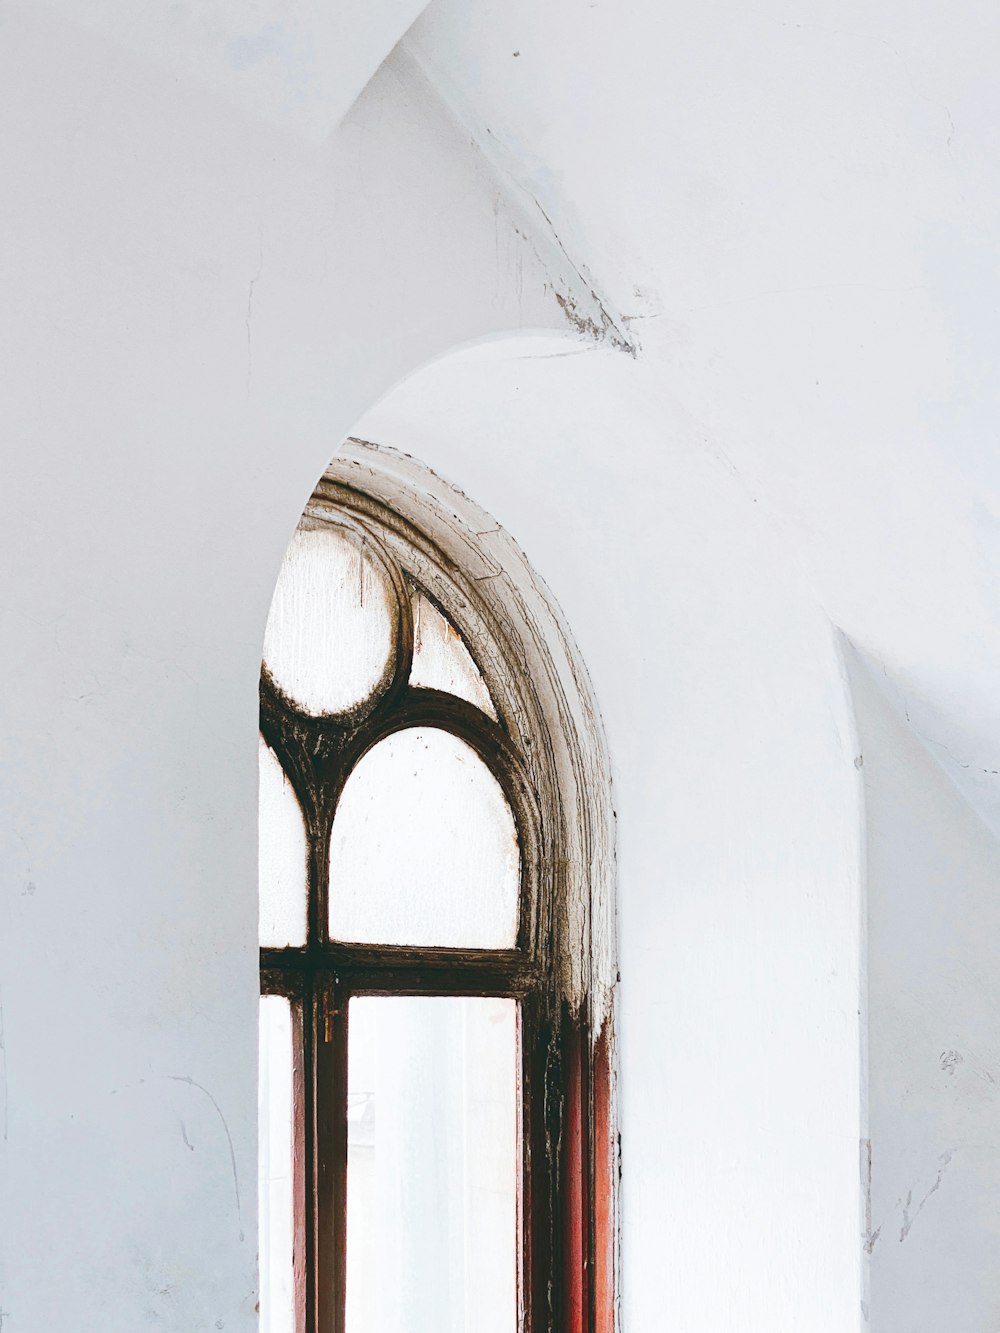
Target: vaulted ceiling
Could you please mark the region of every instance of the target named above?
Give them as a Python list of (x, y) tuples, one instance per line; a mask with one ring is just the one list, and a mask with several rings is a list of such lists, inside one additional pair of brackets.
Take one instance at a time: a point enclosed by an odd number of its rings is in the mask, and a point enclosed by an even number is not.
[(121, 0), (51, 1), (48, 8), (208, 89), (247, 114), (317, 143), (330, 135), (376, 68), (400, 39), (457, 122), (493, 165), (498, 181), (548, 254), (573, 271), (587, 329), (635, 356), (650, 377), (704, 427), (705, 447), (724, 460), (785, 535), (789, 560), (802, 566), (830, 617), (865, 654), (909, 724), (991, 827), (1000, 833), (1000, 378), (1000, 248), (1000, 85), (994, 76), (1000, 12), (965, 0), (957, 9), (895, 0), (830, 6), (775, 0), (756, 6), (592, 0), (432, 0), (381, 0), (363, 5), (159, 4), (144, 7), (141, 23)]

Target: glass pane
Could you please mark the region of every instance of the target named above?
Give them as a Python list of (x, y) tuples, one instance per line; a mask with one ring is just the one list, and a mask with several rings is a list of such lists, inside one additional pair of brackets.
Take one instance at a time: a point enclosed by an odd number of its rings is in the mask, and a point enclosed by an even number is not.
[(298, 799), (277, 758), (261, 737), (259, 744), (259, 940), (262, 947), (278, 947), (304, 944), (306, 932), (306, 899), (307, 857), (305, 827)]
[(278, 687), (303, 710), (315, 716), (340, 714), (363, 702), (388, 682), (395, 650), (398, 607), (389, 579), (365, 537), (351, 528), (326, 525), (320, 528), (300, 527), (291, 541), (279, 576), (265, 632), (264, 661)]
[(294, 1222), (293, 1189), (293, 1065), (291, 1007), (286, 997), (267, 995), (260, 998), (258, 1114), (258, 1187), (259, 1235), (260, 1333), (295, 1333), (295, 1310), (293, 1264)]
[(359, 762), (345, 786), (333, 825), (330, 877), (330, 934), (335, 939), (354, 942), (483, 948), (513, 947), (516, 941), (519, 879), (519, 856), (514, 818), (498, 783), (477, 754), (462, 740), (435, 728), (412, 728), (393, 734), (377, 744)]
[(519, 1074), (516, 1001), (506, 998), (394, 997), (352, 998), (349, 1013), (346, 1333), (517, 1333), (518, 1088)]
[(412, 599), (414, 634), (414, 653), (410, 679), (413, 685), (445, 691), (472, 703), (496, 720), (496, 714), (489, 692), (462, 638), (447, 619), (426, 596), (414, 592)]

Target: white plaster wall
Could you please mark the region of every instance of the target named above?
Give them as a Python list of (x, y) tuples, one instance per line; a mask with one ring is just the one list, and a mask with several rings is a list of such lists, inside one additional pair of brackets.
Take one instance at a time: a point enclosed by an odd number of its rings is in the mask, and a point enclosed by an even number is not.
[(316, 147), (242, 116), (227, 99), (30, 5), (4, 10), (0, 48), (0, 174), (4, 182), (0, 419), (3, 424), (0, 770), (0, 997), (3, 1009), (0, 1091), (0, 1308), (12, 1333), (131, 1333), (151, 1323), (180, 1332), (255, 1327), (255, 711), (261, 637), (276, 570), (298, 513), (334, 448), (364, 407), (405, 370), (445, 347), (499, 329), (560, 318), (533, 252), (516, 238), (478, 156), (403, 66), (380, 74), (335, 139)]
[(829, 624), (795, 574), (760, 507), (718, 458), (711, 440), (662, 392), (649, 368), (613, 353), (524, 338), (503, 348), (476, 348), (437, 363), (399, 387), (358, 423), (360, 435), (411, 451), (467, 490), (515, 535), (561, 605), (589, 667), (607, 728), (614, 773), (619, 840), (621, 1105), (623, 1146), (622, 1327), (628, 1333), (664, 1328), (696, 1333), (838, 1332), (859, 1326), (861, 1291), (859, 1228), (859, 784), (845, 687)]
[(254, 121), (279, 127), (315, 144), (324, 140), (336, 127), (388, 53), (425, 6), (427, 0), (366, 0), (363, 22), (350, 5), (304, 0), (291, 4), (276, 0), (201, 0), (197, 5), (169, 0), (145, 0), (140, 16), (127, 0), (46, 0), (46, 8), (73, 26), (102, 37), (123, 58), (154, 64), (183, 81), (203, 83)]
[(382, 432), (458, 482), (518, 537), (575, 629), (604, 707), (617, 779), (622, 907), (623, 1323), (628, 1333), (663, 1327), (748, 1333), (853, 1328), (858, 1313), (858, 819), (848, 711), (827, 623), (716, 441), (675, 406), (650, 363), (530, 337), (432, 365), (358, 428), (358, 418), (394, 382), (448, 348), (507, 330), (553, 327), (572, 278), (549, 237), (532, 236), (494, 174), (402, 57), (380, 71), (338, 133), (319, 143), (240, 109), (240, 99), (137, 43), (117, 42), (36, 5), (5, 9), (0, 43), (3, 332), (3, 420), (0, 837), (0, 1308), (10, 1333), (254, 1328), (256, 686), (264, 619), (281, 552), (314, 481), (350, 429)]
[(851, 652), (851, 679), (862, 753), (867, 819), (869, 1070), (869, 1130), (871, 1142), (870, 1291), (872, 1333), (987, 1333), (1000, 1324), (1000, 1229), (997, 1202), (1000, 1192), (1000, 1144), (996, 1130), (1000, 1101), (1000, 990), (995, 954), (1000, 931), (1000, 851), (990, 831), (964, 799), (894, 705), (880, 669)]

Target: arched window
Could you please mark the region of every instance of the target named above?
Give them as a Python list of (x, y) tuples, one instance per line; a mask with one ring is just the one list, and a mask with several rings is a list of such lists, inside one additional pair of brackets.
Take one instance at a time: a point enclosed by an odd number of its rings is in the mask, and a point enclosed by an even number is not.
[(581, 669), (556, 615), (513, 542), (468, 501), (406, 458), (353, 440), (330, 468), (311, 498), (281, 567), (265, 637), (260, 716), (260, 957), (261, 961), (260, 1224), (261, 1327), (274, 1333), (613, 1333), (616, 1153), (612, 1112), (611, 1003), (615, 973), (610, 892), (610, 813), (603, 750)]

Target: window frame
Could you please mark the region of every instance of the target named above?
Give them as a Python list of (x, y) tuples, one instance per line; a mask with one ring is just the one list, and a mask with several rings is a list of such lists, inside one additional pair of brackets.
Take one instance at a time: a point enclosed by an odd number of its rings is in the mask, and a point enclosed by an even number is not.
[[(551, 722), (565, 730), (567, 712), (553, 719), (531, 699), (524, 651), (511, 653), (511, 627), (476, 593), (506, 573), (500, 568), (472, 573), (387, 499), (357, 486), (350, 456), (334, 463), (312, 497), (305, 516), (313, 523), (348, 518), (374, 538), (459, 631), (495, 702), (497, 721), (454, 695), (407, 684), (413, 645), (407, 579), (397, 591), (403, 612), (394, 678), (377, 702), (340, 721), (307, 717), (289, 703), (263, 668), (260, 689), (260, 731), (293, 786), (303, 812), (309, 852), (306, 945), (260, 949), (261, 992), (289, 998), (299, 1059), (295, 1072), (295, 1256), (296, 1328), (304, 1333), (344, 1333), (346, 1261), (347, 1075), (349, 1000), (358, 995), (455, 995), (511, 997), (519, 1002), (521, 1154), (518, 1293), (520, 1333), (613, 1333), (615, 1323), (617, 1136), (615, 1128), (612, 1007), (605, 994), (599, 1015), (594, 1003), (591, 906), (571, 922), (568, 841)], [(327, 935), (330, 837), (337, 800), (360, 757), (392, 732), (415, 726), (439, 727), (473, 747), (499, 782), (515, 819), (521, 854), (517, 940), (513, 949), (459, 949), (340, 943)], [(371, 445), (352, 440), (372, 477)], [(475, 532), (478, 539), (501, 532), (495, 525)], [(573, 954), (584, 975), (573, 987)]]

